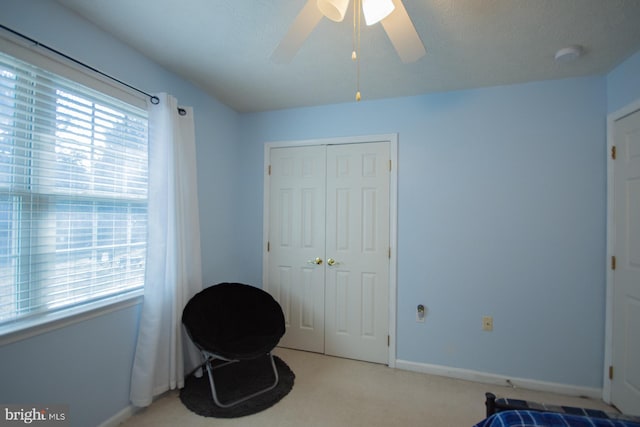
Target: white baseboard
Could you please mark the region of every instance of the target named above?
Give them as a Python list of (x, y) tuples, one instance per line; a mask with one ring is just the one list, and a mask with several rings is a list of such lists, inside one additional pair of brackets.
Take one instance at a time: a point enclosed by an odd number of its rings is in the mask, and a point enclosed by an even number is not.
[(129, 405), (99, 425), (98, 427), (116, 427), (135, 414), (139, 409), (133, 406), (134, 405)]
[(434, 375), (447, 377), (482, 383), (504, 386), (511, 386), (523, 388), (531, 390), (556, 393), (564, 395), (586, 397), (596, 399), (602, 399), (602, 388), (597, 388), (585, 387), (520, 378), (509, 377), (501, 375), (439, 365), (420, 363), (402, 360), (396, 360), (396, 368)]

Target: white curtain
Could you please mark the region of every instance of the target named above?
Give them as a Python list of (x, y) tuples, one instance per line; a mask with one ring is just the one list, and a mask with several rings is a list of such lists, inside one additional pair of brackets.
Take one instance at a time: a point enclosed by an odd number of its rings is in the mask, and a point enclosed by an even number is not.
[(160, 101), (157, 105), (149, 103), (149, 188), (148, 211), (148, 239), (144, 297), (132, 374), (130, 400), (136, 407), (148, 406), (154, 397), (168, 390), (184, 387), (184, 375), (199, 364), (199, 356), (183, 329), (181, 321), (182, 310), (190, 298), (202, 288), (199, 222), (196, 173), (196, 162), (193, 109), (182, 107), (184, 115), (179, 115), (177, 100), (168, 94), (157, 94)]

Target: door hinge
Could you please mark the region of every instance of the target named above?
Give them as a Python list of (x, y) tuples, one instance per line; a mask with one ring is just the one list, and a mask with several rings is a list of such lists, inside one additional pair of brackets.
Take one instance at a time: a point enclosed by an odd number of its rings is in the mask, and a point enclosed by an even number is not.
[(392, 160), (389, 160), (389, 171), (392, 171)]
[(609, 368), (609, 379), (611, 380), (613, 379), (614, 369), (612, 365), (610, 365)]
[(387, 338), (387, 346), (390, 347), (390, 335), (388, 335)]
[(616, 270), (616, 258), (615, 256), (611, 256), (611, 270)]
[(267, 245), (267, 252), (270, 252), (270, 243), (268, 240)]
[(270, 177), (271, 173), (271, 165), (268, 165), (268, 174)]
[(611, 157), (614, 161), (616, 158), (616, 153), (617, 155), (616, 150), (617, 152), (616, 147), (614, 144), (611, 148)]
[(388, 258), (391, 259), (391, 249), (389, 246), (388, 253)]

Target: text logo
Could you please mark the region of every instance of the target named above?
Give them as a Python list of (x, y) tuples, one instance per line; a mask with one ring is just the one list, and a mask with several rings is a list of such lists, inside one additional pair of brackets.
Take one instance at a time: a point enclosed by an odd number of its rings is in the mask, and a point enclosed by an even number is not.
[(19, 426), (28, 425), (42, 427), (66, 427), (70, 426), (69, 419), (69, 406), (61, 404), (52, 405), (8, 404), (0, 404), (0, 426)]

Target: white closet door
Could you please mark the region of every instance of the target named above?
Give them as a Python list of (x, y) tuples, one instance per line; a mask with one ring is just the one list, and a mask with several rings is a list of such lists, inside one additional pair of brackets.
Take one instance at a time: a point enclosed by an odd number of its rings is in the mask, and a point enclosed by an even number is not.
[(617, 261), (613, 282), (613, 336), (612, 340), (613, 376), (611, 385), (612, 401), (622, 412), (640, 416), (640, 110), (618, 120), (614, 125), (614, 142), (617, 148), (617, 154), (614, 169), (614, 189), (615, 241), (614, 252)]
[(325, 354), (380, 363), (388, 363), (389, 255), (389, 188), (390, 184), (389, 143), (375, 143), (327, 146), (326, 288), (325, 319)]
[(269, 204), (268, 210), (269, 218), (266, 289), (279, 301), (285, 314), (287, 330), (280, 346), (380, 363), (388, 363), (389, 305), (389, 252), (390, 226), (389, 221), (390, 143), (383, 142), (275, 148), (270, 149)]
[(281, 305), (285, 314), (286, 332), (280, 343), (281, 346), (316, 352), (324, 353), (324, 303), (325, 281), (324, 257), (325, 247), (325, 146), (307, 146), (309, 147), (275, 148), (270, 150), (271, 173), (270, 178), (268, 277), (265, 287)]

